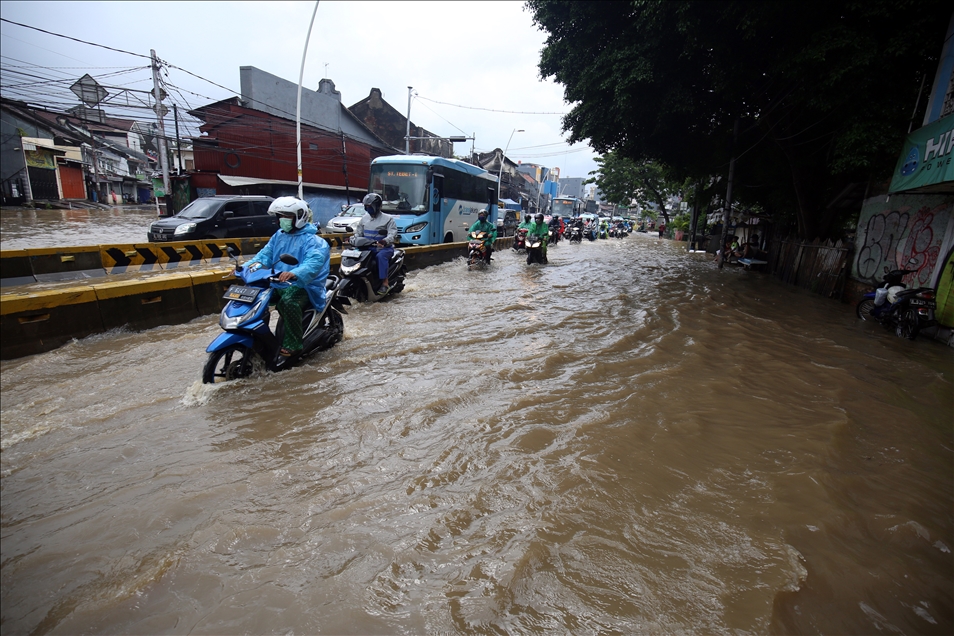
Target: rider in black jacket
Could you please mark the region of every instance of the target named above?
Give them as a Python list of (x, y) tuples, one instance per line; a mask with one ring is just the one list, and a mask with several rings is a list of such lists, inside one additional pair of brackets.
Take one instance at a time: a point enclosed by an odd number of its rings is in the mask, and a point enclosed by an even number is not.
[(553, 237), (551, 242), (554, 244), (558, 242), (561, 237), (561, 233), (562, 221), (559, 215), (553, 214), (548, 224), (549, 228), (553, 232)]

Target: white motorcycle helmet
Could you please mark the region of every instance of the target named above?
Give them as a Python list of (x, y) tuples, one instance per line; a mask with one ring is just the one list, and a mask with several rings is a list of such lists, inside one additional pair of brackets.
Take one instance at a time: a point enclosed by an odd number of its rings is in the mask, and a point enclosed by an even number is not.
[(294, 227), (299, 230), (304, 228), (311, 220), (312, 213), (307, 203), (299, 198), (291, 196), (284, 196), (276, 199), (271, 203), (268, 209), (268, 214), (273, 215), (294, 215)]

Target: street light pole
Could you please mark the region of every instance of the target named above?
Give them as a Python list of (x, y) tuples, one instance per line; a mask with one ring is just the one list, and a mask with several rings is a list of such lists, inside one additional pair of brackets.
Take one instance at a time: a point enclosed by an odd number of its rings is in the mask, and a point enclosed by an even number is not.
[(410, 113), (413, 87), (408, 85), (408, 102), (406, 124), (405, 151), (405, 155), (409, 155), (410, 137)]
[(509, 144), (512, 140), (513, 135), (517, 132), (524, 132), (524, 129), (514, 129), (512, 132), (510, 137), (504, 150), (503, 155), (501, 158), (500, 166), (498, 172), (498, 188), (497, 195), (498, 203), (500, 200), (502, 172), (506, 156), (506, 153), (509, 148)]
[(296, 141), (297, 163), (297, 190), (299, 199), (303, 199), (303, 166), (301, 146), (301, 119), (300, 115), (303, 75), (309, 41), (319, 2), (317, 0), (315, 6), (306, 37), (301, 64), (297, 95), (296, 118)]

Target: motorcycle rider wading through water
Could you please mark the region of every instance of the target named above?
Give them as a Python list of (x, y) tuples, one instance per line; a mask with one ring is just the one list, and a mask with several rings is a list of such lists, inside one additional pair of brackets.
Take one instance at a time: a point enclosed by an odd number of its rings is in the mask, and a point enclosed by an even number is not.
[[(534, 217), (534, 222), (530, 224), (528, 231), (528, 238), (531, 236), (540, 236), (542, 243), (542, 254), (543, 262), (547, 264), (547, 242), (550, 228), (544, 221), (544, 214), (537, 212)], [(528, 264), (530, 264), (530, 258), (528, 255)]]
[(478, 213), (478, 219), (468, 230), (469, 234), (473, 234), (479, 232), (485, 232), (489, 235), (484, 242), (486, 250), (485, 262), (489, 264), (491, 260), (491, 255), (493, 251), (493, 246), (496, 240), (497, 236), (496, 226), (487, 221), (487, 210), (480, 210)]
[(394, 252), (393, 244), (397, 235), (397, 226), (392, 216), (381, 212), (382, 202), (381, 196), (376, 193), (370, 193), (362, 199), (366, 213), (357, 224), (354, 231), (354, 237), (363, 237), (376, 242), (374, 253), (378, 268), (378, 276), (382, 286), (375, 292), (379, 296), (386, 295), (390, 287), (388, 277), (389, 262)]
[[(308, 204), (296, 197), (286, 196), (273, 200), (267, 212), (278, 217), (280, 228), (270, 239), (266, 246), (246, 264), (250, 272), (262, 267), (274, 268), (278, 275), (278, 282), (290, 283), (288, 287), (275, 290), (276, 306), (284, 324), (284, 333), (280, 355), (286, 358), (300, 353), (303, 347), (303, 333), (302, 320), (303, 310), (310, 301), (318, 313), (324, 309), (326, 302), (325, 284), (329, 274), (330, 264), (330, 248), (327, 242), (317, 235), (317, 228), (310, 220), (311, 214)], [(298, 265), (292, 266), (280, 261), (279, 256), (287, 253), (298, 259)]]

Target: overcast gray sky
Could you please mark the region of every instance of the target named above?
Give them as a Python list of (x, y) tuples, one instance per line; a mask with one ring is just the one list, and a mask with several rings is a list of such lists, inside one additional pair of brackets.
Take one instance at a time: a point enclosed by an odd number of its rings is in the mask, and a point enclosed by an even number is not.
[[(540, 79), (537, 66), (544, 39), (521, 2), (319, 2), (304, 71), (304, 86), (315, 90), (321, 77), (332, 78), (347, 107), (367, 96), (372, 86), (382, 89), (385, 99), (403, 113), (407, 110), (408, 85), (418, 93), (411, 105), (411, 120), (440, 135), (475, 135), (478, 152), (505, 147), (515, 129), (508, 153), (509, 158), (560, 168), (562, 176), (579, 177), (594, 169), (593, 153), (585, 144), (566, 145), (559, 114), (567, 112), (562, 86)], [(235, 95), (239, 88), (239, 66), (253, 66), (296, 83), (314, 2), (26, 2), (0, 1), (0, 16), (43, 30), (148, 57), (151, 49), (172, 66), (164, 80), (174, 88), (169, 94), (182, 111)], [(86, 71), (105, 85), (150, 90), (152, 82), (148, 59), (85, 44), (3, 22), (0, 27), (3, 96), (66, 109), (79, 103), (68, 87)], [(148, 110), (110, 108), (112, 115), (148, 117)], [(456, 145), (459, 155), (470, 151), (470, 142)]]

